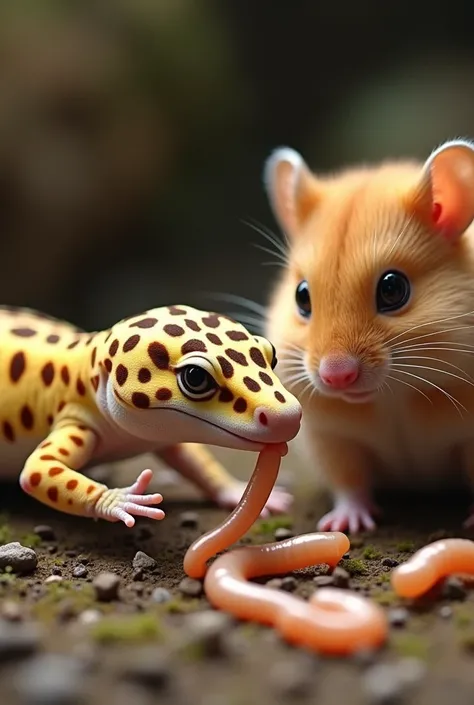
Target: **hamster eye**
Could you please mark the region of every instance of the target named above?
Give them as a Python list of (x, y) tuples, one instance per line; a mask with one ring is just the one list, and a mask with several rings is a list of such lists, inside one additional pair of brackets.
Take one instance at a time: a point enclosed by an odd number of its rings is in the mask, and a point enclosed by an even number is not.
[(276, 350), (273, 344), (270, 341), (270, 343), (272, 350), (272, 355), (271, 368), (273, 371), (278, 363), (277, 355), (276, 354)]
[(307, 318), (311, 315), (311, 302), (308, 283), (305, 279), (298, 284), (296, 289), (295, 296), (297, 306), (299, 312), (302, 317)]
[(211, 375), (207, 371), (200, 367), (195, 365), (189, 365), (179, 370), (177, 376), (178, 385), (183, 395), (192, 400), (206, 400), (211, 398), (217, 390), (217, 384)]
[(379, 280), (376, 293), (377, 309), (380, 313), (392, 312), (400, 309), (407, 303), (410, 297), (411, 289), (409, 280), (403, 273), (396, 271), (388, 271), (383, 274)]

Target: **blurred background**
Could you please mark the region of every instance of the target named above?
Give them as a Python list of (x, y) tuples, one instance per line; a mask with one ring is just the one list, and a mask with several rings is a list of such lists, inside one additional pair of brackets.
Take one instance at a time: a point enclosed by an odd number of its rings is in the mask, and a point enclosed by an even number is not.
[(276, 268), (261, 264), (273, 258), (253, 247), (266, 241), (242, 221), (252, 220), (275, 229), (261, 181), (263, 163), (272, 149), (285, 143), (299, 150), (316, 171), (398, 155), (425, 158), (440, 141), (456, 136), (474, 136), (474, 47), (472, 37), (474, 4), (450, 2), (449, 7), (413, 1), (385, 7), (374, 0), (350, 2), (218, 0), (106, 0), (100, 1), (4, 0), (0, 6), (0, 302), (38, 308), (90, 329), (106, 326), (127, 315), (157, 305), (182, 302), (235, 313), (236, 307), (205, 295), (209, 292), (226, 292), (264, 301)]

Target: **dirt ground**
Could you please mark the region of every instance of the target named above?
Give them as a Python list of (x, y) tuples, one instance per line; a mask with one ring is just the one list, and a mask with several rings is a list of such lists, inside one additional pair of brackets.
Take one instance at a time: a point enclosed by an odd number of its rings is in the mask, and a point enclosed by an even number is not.
[[(287, 645), (270, 629), (226, 620), (212, 625), (207, 618), (200, 624), (195, 615), (210, 607), (202, 595), (189, 596), (182, 593), (182, 560), (188, 545), (202, 533), (218, 524), (227, 514), (204, 503), (185, 482), (170, 483), (168, 475), (157, 468), (155, 486), (165, 495), (166, 520), (155, 524), (139, 519), (135, 528), (77, 519), (56, 513), (23, 495), (17, 485), (1, 487), (0, 545), (14, 540), (33, 548), (38, 558), (37, 568), (27, 575), (0, 574), (0, 682), (2, 703), (43, 705), (125, 703), (145, 705), (151, 702), (244, 705), (292, 702), (330, 705), (397, 702), (432, 705), (472, 703), (474, 691), (474, 589), (454, 579), (417, 604), (395, 598), (388, 578), (395, 562), (402, 562), (429, 540), (446, 535), (474, 537), (460, 528), (468, 508), (467, 497), (382, 497), (384, 517), (375, 535), (354, 538), (349, 556), (344, 559), (338, 579), (375, 600), (387, 611), (391, 623), (389, 644), (377, 654), (361, 654), (349, 659), (324, 659)], [(277, 526), (298, 532), (314, 530), (315, 520), (322, 508), (319, 502), (305, 503), (304, 510), (296, 504), (297, 525), (289, 518), (258, 523), (244, 540), (261, 543), (273, 540)], [(296, 572), (291, 580), (272, 582), (277, 588), (291, 590), (305, 599), (323, 583), (333, 580), (323, 565)], [(121, 580), (115, 600), (97, 601), (93, 582), (102, 571), (113, 571)], [(256, 455), (222, 452), (218, 454), (236, 474), (249, 477)], [(119, 466), (113, 481), (129, 480), (131, 471), (145, 467), (144, 458)], [(131, 564), (138, 550), (156, 560), (156, 565), (138, 572)], [(290, 475), (296, 461), (291, 454), (284, 462), (283, 480)], [(34, 529), (45, 535), (38, 525), (51, 528), (49, 538), (40, 539)]]

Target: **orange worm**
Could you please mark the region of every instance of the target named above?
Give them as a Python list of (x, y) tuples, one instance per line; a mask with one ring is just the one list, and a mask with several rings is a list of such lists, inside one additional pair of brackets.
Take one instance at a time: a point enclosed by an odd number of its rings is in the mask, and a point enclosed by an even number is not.
[(386, 639), (388, 627), (384, 613), (379, 606), (351, 591), (334, 588), (318, 589), (307, 602), (284, 592), (248, 582), (250, 578), (274, 574), (281, 574), (320, 563), (335, 566), (350, 547), (348, 537), (339, 532), (306, 534), (283, 542), (249, 547), (242, 547), (218, 557), (207, 571), (206, 562), (217, 552), (222, 551), (245, 534), (259, 516), (276, 481), (282, 456), (287, 450), (285, 443), (281, 448), (267, 447), (260, 453), (253, 475), (237, 508), (220, 526), (201, 537), (188, 549), (184, 561), (185, 572), (191, 577), (204, 579), (205, 594), (213, 606), (226, 611), (243, 620), (250, 620), (275, 627), (288, 642), (328, 654), (348, 654), (360, 649), (380, 646)]
[(401, 597), (412, 598), (420, 596), (428, 591), (441, 579), (453, 574), (474, 574), (474, 542), (467, 539), (453, 538), (440, 540), (432, 543), (416, 552), (409, 560), (398, 567), (392, 573), (391, 580), (394, 591)]

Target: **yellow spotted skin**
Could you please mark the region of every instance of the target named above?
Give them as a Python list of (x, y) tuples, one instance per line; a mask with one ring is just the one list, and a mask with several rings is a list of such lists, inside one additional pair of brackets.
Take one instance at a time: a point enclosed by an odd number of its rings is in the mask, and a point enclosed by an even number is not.
[[(104, 331), (86, 333), (66, 323), (27, 309), (0, 307), (0, 377), (2, 388), (0, 403), (0, 471), (4, 474), (19, 464), (21, 487), (39, 501), (68, 513), (134, 524), (134, 515), (162, 519), (165, 513), (154, 507), (163, 497), (145, 492), (153, 473), (145, 470), (131, 487), (111, 489), (88, 478), (82, 471), (93, 464), (152, 451), (222, 507), (234, 507), (244, 489), (201, 444), (217, 445), (259, 451), (265, 444), (288, 442), (298, 433), (302, 411), (298, 401), (282, 386), (273, 370), (276, 363), (274, 347), (266, 339), (254, 336), (240, 324), (220, 314), (201, 311), (181, 304), (153, 309), (123, 320)], [(287, 511), (290, 497), (277, 489), (268, 502), (268, 510)]]

